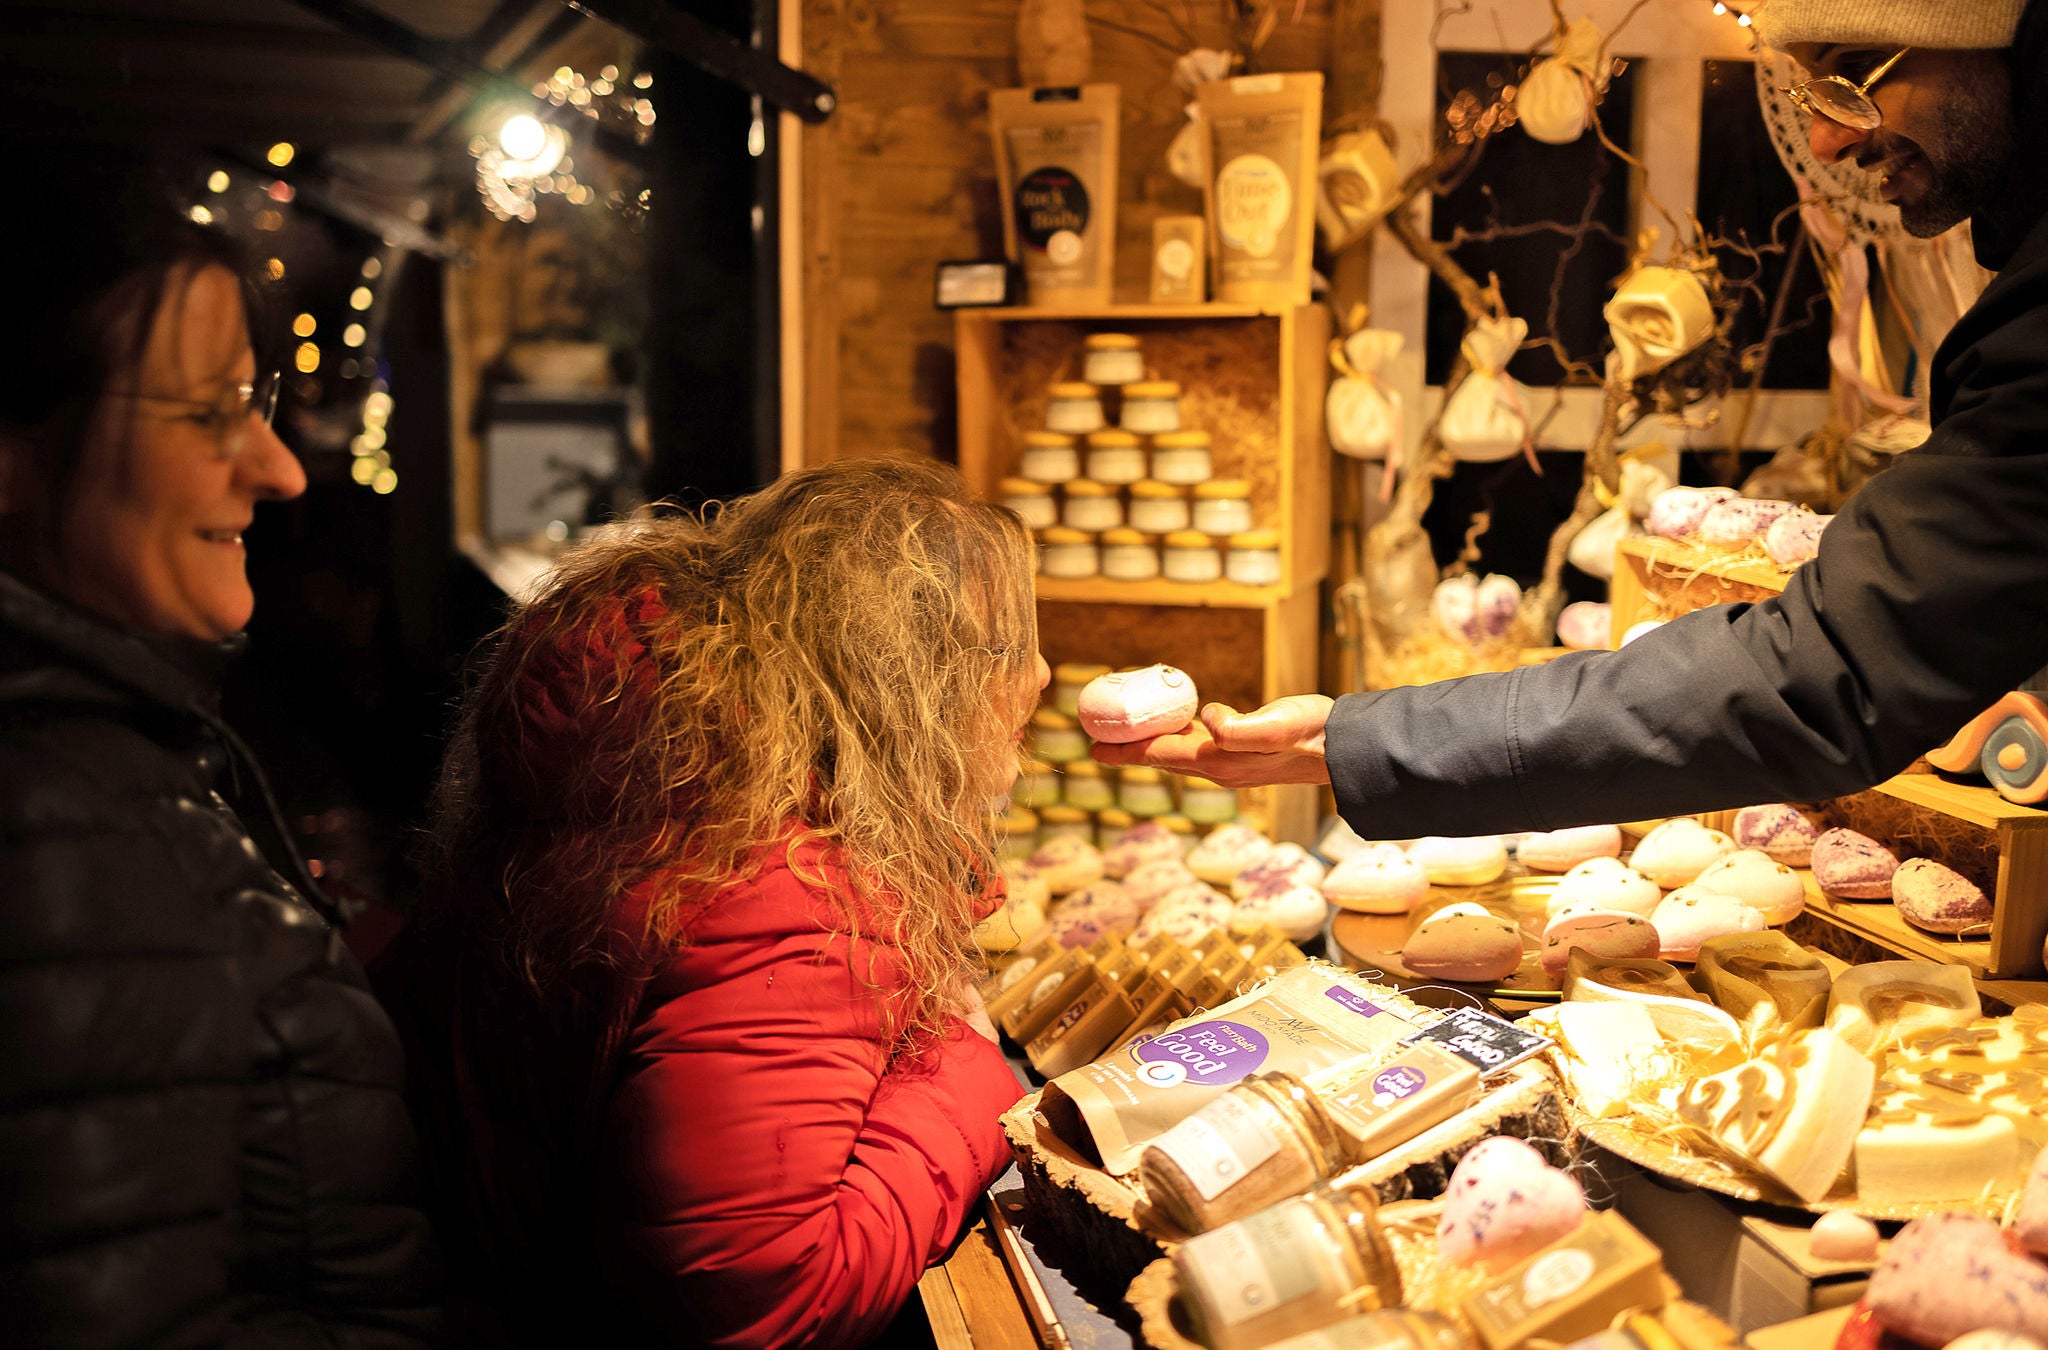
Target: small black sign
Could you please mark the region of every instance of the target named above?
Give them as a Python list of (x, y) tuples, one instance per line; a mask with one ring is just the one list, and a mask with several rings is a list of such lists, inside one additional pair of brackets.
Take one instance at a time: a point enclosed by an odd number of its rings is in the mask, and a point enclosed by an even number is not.
[(1524, 1030), (1500, 1018), (1473, 1008), (1458, 1008), (1424, 1029), (1405, 1038), (1404, 1043), (1431, 1042), (1466, 1060), (1485, 1074), (1497, 1072), (1536, 1055), (1552, 1044), (1551, 1038)]

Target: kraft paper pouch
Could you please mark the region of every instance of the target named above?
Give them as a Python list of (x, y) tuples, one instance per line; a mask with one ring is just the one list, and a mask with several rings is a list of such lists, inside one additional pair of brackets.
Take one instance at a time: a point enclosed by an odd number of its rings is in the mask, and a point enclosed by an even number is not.
[(994, 90), (989, 94), (989, 116), (995, 151), (998, 185), (1004, 197), (1003, 225), (1006, 255), (1023, 266), (1028, 304), (1035, 306), (1107, 305), (1112, 299), (1118, 170), (1119, 120), (1118, 87), (1108, 83), (1070, 88)]
[(1132, 1044), (1108, 1058), (1056, 1077), (1044, 1090), (1041, 1102), (1056, 1130), (1085, 1151), (1091, 1148), (1109, 1173), (1125, 1173), (1135, 1168), (1145, 1145), (1252, 1073), (1282, 1070), (1300, 1076), (1366, 1064), (1416, 1029), (1394, 1006), (1390, 994), (1330, 965), (1290, 968), (1254, 992), (1174, 1023), (1158, 1036)]
[(1203, 127), (1205, 201), (1216, 299), (1274, 308), (1309, 303), (1322, 88), (1320, 72), (1244, 76), (1202, 85), (1196, 91)]

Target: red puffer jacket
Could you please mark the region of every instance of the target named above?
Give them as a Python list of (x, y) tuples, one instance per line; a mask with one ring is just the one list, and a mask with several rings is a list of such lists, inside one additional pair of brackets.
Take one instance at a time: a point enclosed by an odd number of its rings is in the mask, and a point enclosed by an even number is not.
[(977, 1198), (1009, 1162), (997, 1117), (1021, 1095), (1017, 1080), (993, 1044), (964, 1024), (913, 1061), (890, 1063), (879, 1023), (878, 984), (887, 989), (894, 966), (887, 948), (845, 930), (834, 901), (789, 866), (843, 884), (844, 873), (817, 845), (800, 841), (777, 849), (760, 875), (720, 894), (689, 926), (688, 943), (651, 978), (623, 1045), (608, 1103), (598, 1185), (601, 1239), (620, 1262), (624, 1285), (643, 1312), (685, 1343), (758, 1346), (859, 1344), (881, 1330), (906, 1300), (920, 1275), (955, 1239)]

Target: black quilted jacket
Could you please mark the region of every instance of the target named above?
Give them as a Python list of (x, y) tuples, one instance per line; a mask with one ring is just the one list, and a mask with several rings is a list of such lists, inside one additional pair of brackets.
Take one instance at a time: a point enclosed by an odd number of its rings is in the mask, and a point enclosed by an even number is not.
[(41, 1347), (228, 1345), (390, 1347), (424, 1344), (438, 1333), (438, 1271), (427, 1223), (416, 1201), (415, 1143), (400, 1095), (403, 1068), (396, 1038), (318, 892), (293, 858), (297, 886), (276, 874), (214, 786), (224, 767), (261, 788), (252, 760), (216, 715), (210, 656), (145, 642), (55, 602), (0, 572), (0, 1342)]

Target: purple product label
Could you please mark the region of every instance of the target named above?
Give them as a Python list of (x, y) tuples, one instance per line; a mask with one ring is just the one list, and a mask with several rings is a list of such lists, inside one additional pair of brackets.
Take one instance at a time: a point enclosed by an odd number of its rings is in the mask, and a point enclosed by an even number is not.
[(1375, 1097), (1383, 1096), (1396, 1100), (1404, 1099), (1421, 1090), (1428, 1082), (1427, 1076), (1419, 1070), (1410, 1066), (1396, 1065), (1383, 1070), (1373, 1078), (1371, 1085)]
[(1268, 1057), (1269, 1043), (1262, 1034), (1243, 1024), (1221, 1020), (1198, 1023), (1164, 1033), (1133, 1049), (1140, 1079), (1155, 1087), (1168, 1088), (1187, 1083), (1207, 1087), (1225, 1087), (1257, 1071)]
[(1370, 1018), (1382, 1014), (1385, 1010), (1359, 995), (1341, 987), (1331, 987), (1325, 991), (1326, 996), (1359, 1015)]

